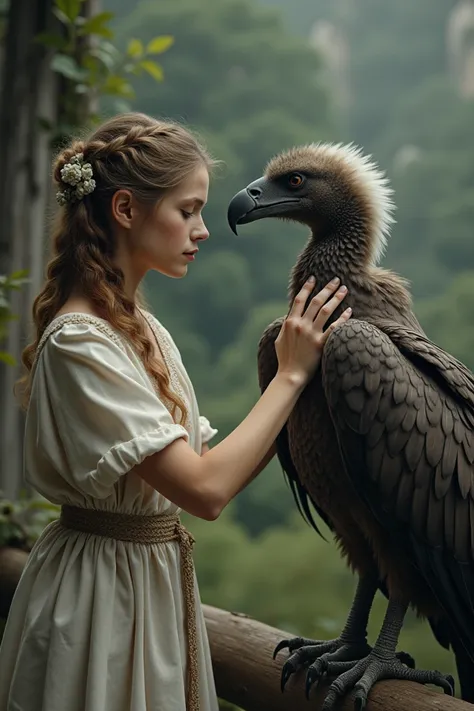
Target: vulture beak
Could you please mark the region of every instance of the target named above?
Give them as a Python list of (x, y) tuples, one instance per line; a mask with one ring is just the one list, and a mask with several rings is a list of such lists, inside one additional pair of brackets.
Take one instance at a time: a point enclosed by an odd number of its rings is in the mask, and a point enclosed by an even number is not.
[(265, 217), (277, 217), (287, 213), (289, 204), (299, 203), (299, 198), (285, 194), (279, 185), (265, 177), (261, 177), (250, 184), (234, 196), (229, 204), (227, 217), (230, 228), (237, 235), (237, 225), (250, 223)]

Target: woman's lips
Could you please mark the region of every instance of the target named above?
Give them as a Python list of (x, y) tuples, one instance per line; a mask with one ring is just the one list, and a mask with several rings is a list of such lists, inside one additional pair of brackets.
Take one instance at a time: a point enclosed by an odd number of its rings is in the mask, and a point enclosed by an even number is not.
[(188, 260), (193, 261), (195, 258), (196, 254), (198, 250), (196, 250), (192, 252), (186, 252), (185, 251), (184, 256), (186, 256)]

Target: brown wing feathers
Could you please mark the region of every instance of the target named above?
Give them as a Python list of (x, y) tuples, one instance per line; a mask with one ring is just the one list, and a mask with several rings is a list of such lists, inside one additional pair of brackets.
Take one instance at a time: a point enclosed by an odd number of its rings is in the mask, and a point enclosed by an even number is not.
[(474, 650), (474, 440), (473, 432), (474, 379), (469, 371), (422, 335), (398, 325), (382, 324), (389, 334), (366, 322), (353, 320), (336, 330), (327, 343), (322, 363), (324, 388), (349, 476), (378, 519), (396, 535), (405, 539), (404, 543), (413, 553), (413, 557), (472, 654)]
[[(289, 445), (287, 429), (285, 425), (278, 436), (276, 441), (277, 455), (299, 511), (303, 517), (321, 537), (325, 538), (314, 519), (310, 505), (310, 501), (318, 514), (330, 529), (332, 524), (324, 513), (311, 499), (306, 489), (302, 484), (292, 460)], [(258, 372), (260, 389), (263, 394), (270, 382), (276, 374), (278, 364), (274, 344), (284, 319), (280, 317), (268, 326), (261, 337), (258, 349)]]

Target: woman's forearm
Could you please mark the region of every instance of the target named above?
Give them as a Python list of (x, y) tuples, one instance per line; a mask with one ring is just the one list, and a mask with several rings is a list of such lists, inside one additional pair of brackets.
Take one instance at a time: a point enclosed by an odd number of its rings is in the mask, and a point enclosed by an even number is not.
[(210, 490), (218, 492), (224, 506), (262, 470), (275, 453), (275, 439), (286, 422), (304, 386), (301, 382), (279, 373), (270, 384), (252, 410), (236, 429), (201, 458), (204, 471), (203, 475)]
[(276, 445), (274, 442), (270, 449), (259, 464), (253, 471), (248, 481), (245, 482), (239, 490), (238, 494), (247, 486), (265, 469), (276, 454)]

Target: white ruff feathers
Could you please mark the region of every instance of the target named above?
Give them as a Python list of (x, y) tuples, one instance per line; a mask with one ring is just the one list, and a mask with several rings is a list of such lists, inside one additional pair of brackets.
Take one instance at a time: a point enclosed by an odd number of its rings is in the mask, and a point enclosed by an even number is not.
[(287, 153), (287, 157), (305, 156), (306, 160), (313, 154), (314, 159), (310, 159), (314, 166), (324, 167), (330, 172), (337, 173), (362, 194), (370, 208), (371, 220), (369, 227), (369, 237), (371, 242), (373, 263), (377, 264), (384, 253), (390, 231), (390, 227), (395, 221), (393, 217), (395, 206), (392, 200), (393, 191), (385, 175), (372, 160), (372, 156), (363, 154), (362, 149), (352, 144), (345, 144), (313, 143), (302, 147), (293, 149)]

